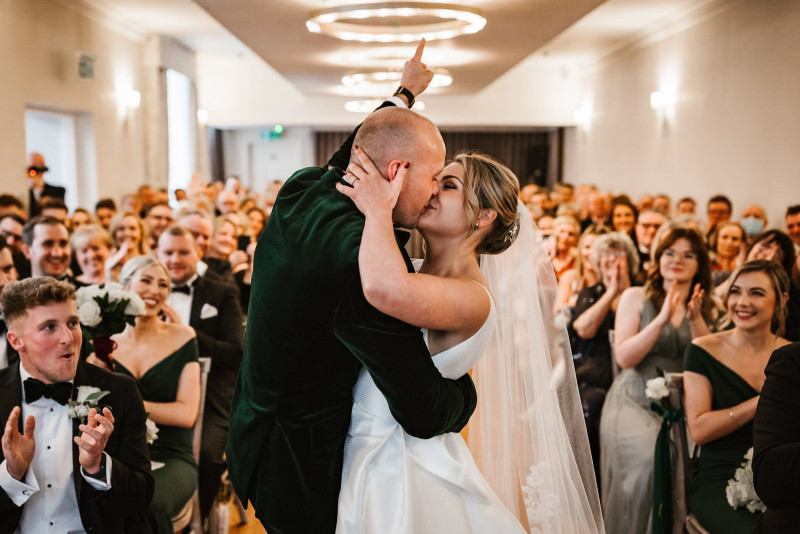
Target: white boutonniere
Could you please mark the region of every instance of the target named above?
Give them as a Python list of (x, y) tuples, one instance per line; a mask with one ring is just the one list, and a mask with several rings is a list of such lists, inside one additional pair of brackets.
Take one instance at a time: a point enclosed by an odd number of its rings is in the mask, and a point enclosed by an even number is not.
[(754, 487), (752, 464), (753, 452), (752, 446), (747, 452), (744, 457), (746, 461), (735, 471), (734, 478), (729, 480), (726, 489), (726, 495), (729, 505), (735, 509), (744, 506), (752, 513), (765, 511), (766, 507), (755, 492)]
[(111, 393), (110, 392), (101, 390), (99, 388), (91, 386), (78, 386), (77, 391), (77, 400), (69, 400), (68, 414), (70, 418), (81, 418), (85, 420), (89, 413), (90, 409), (94, 408), (99, 410), (98, 405), (99, 400)]
[(159, 429), (155, 422), (148, 417), (146, 421), (146, 441), (148, 445), (152, 444), (159, 437), (157, 436)]

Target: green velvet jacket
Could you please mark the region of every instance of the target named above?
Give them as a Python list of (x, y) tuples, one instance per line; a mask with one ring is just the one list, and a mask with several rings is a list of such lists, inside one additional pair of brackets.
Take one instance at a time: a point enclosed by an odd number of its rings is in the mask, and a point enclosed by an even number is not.
[(227, 453), (230, 478), (243, 503), (252, 502), (259, 518), (270, 534), (334, 533), (343, 459), (343, 447), (350, 421), (353, 387), (361, 366), (365, 366), (386, 398), (395, 418), (409, 434), (423, 439), (464, 428), (476, 405), (476, 391), (469, 375), (457, 380), (445, 380), (434, 366), (419, 329), (379, 312), (366, 302), (361, 286), (357, 258), (365, 219), (350, 200), (334, 188), (348, 162), (355, 131), (324, 168), (306, 168), (295, 173), (282, 188), (256, 250), (244, 356), (232, 407)]

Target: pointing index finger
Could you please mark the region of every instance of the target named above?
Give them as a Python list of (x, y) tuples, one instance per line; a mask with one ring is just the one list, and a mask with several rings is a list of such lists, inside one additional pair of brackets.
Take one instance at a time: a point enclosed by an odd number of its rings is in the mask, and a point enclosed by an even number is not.
[(419, 43), (413, 56), (412, 59), (413, 60), (421, 61), (421, 59), (426, 41), (425, 42), (425, 38), (422, 38)]

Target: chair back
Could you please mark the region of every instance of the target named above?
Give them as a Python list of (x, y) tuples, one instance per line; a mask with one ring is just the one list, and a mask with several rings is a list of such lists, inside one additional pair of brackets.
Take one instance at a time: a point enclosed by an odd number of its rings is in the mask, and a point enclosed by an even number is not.
[(615, 329), (609, 329), (608, 334), (609, 344), (610, 348), (611, 360), (612, 378), (615, 379), (621, 373), (621, 368), (616, 359), (615, 352)]
[(200, 396), (199, 407), (193, 430), (193, 442), (192, 447), (195, 460), (199, 463), (202, 438), (202, 431), (204, 411), (208, 377), (211, 367), (211, 357), (201, 357), (198, 359), (201, 368), (200, 385)]

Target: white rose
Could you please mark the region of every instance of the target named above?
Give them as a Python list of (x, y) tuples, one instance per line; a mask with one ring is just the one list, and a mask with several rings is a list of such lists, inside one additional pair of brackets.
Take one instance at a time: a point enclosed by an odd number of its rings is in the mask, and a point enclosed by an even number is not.
[(155, 422), (148, 418), (146, 421), (146, 440), (147, 444), (152, 444), (156, 440), (158, 436), (159, 429)]
[(138, 295), (134, 293), (130, 293), (129, 296), (130, 300), (124, 312), (125, 314), (130, 315), (140, 316), (145, 314), (145, 305), (142, 299)]
[(105, 284), (105, 290), (110, 292), (113, 291), (124, 291), (124, 287), (122, 284), (115, 282), (110, 282)]
[(101, 323), (102, 319), (101, 311), (99, 305), (93, 300), (89, 300), (84, 303), (78, 309), (78, 314), (80, 322), (85, 326), (92, 327), (99, 325)]
[(647, 381), (646, 386), (646, 396), (651, 399), (658, 400), (669, 396), (669, 390), (667, 386), (666, 379), (663, 377), (658, 377)]
[(96, 387), (90, 386), (79, 386), (76, 397), (77, 397), (76, 402), (79, 403), (84, 403), (90, 396), (94, 394), (101, 393), (102, 390)]
[(77, 404), (72, 406), (68, 410), (68, 416), (71, 418), (84, 418), (88, 416), (90, 408), (86, 405), (82, 404)]
[(130, 298), (130, 294), (122, 289), (113, 289), (108, 292), (109, 303), (114, 303), (119, 301)]

